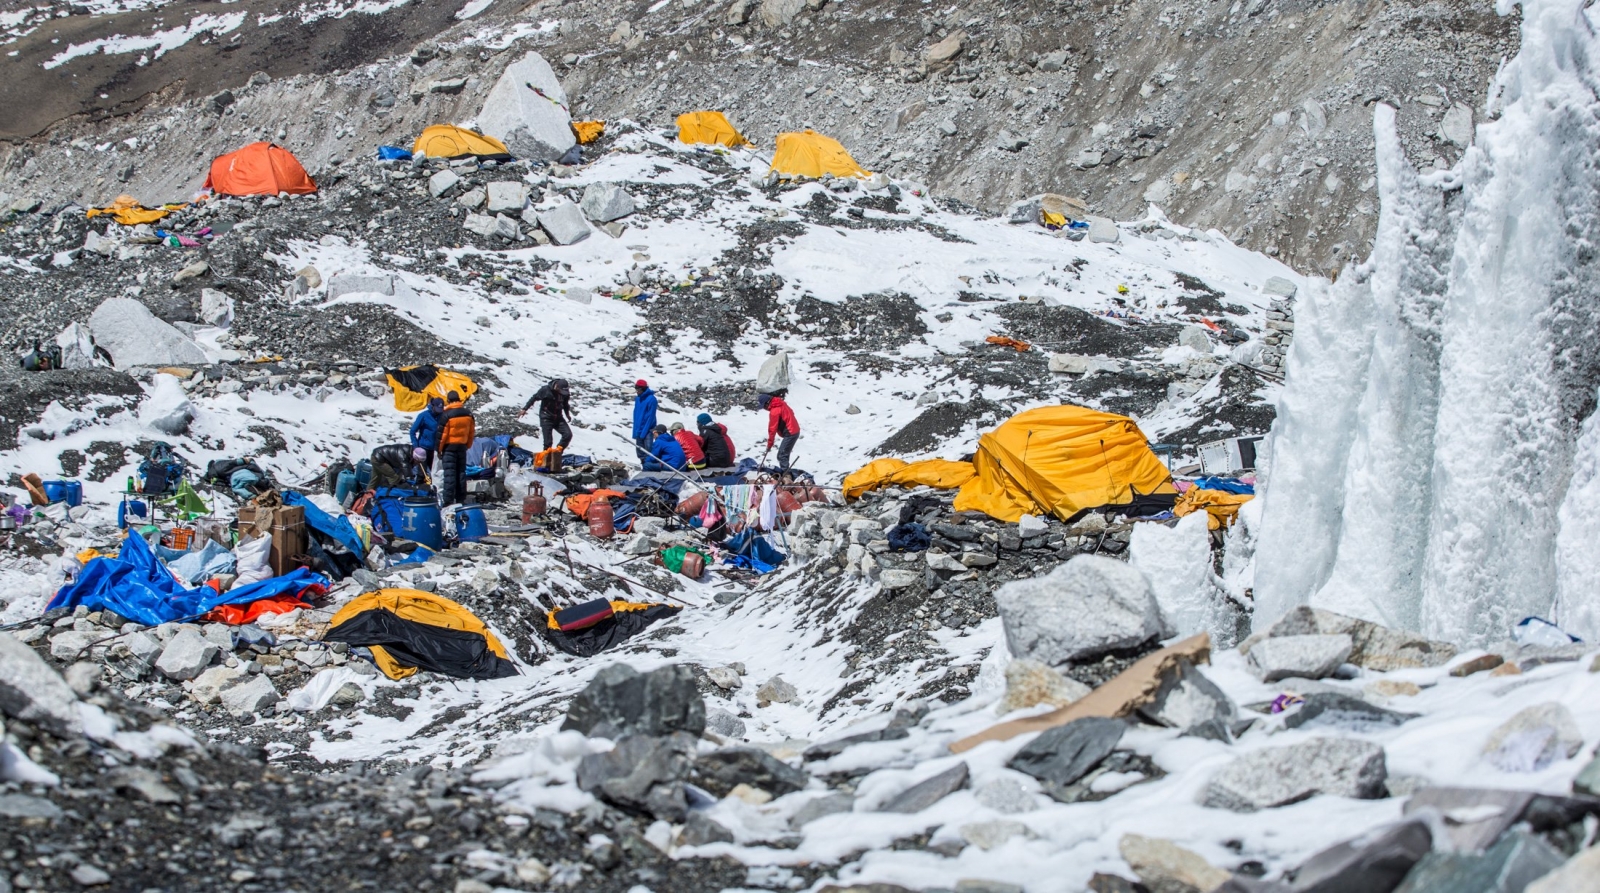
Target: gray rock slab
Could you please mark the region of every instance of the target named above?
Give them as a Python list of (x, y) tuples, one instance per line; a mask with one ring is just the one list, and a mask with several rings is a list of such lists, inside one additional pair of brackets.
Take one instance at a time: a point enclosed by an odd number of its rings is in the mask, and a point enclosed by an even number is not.
[(606, 223), (632, 214), (637, 209), (634, 200), (620, 184), (612, 183), (594, 183), (587, 186), (580, 202), (580, 209), (588, 219), (597, 223)]
[(697, 846), (717, 842), (733, 842), (735, 838), (731, 831), (700, 811), (690, 811), (679, 834), (678, 843), (683, 846)]
[(491, 214), (505, 213), (520, 214), (527, 203), (529, 191), (527, 184), (517, 181), (497, 181), (487, 184), (487, 197), (486, 210)]
[(1387, 776), (1384, 751), (1380, 746), (1362, 740), (1339, 738), (1316, 738), (1295, 745), (1265, 749), (1246, 754), (1218, 772), (1203, 789), (1200, 802), (1207, 807), (1246, 812), (1291, 804), (1321, 794), (1372, 800), (1382, 796)]
[(109, 353), (116, 368), (198, 365), (206, 363), (205, 353), (197, 343), (170, 324), (159, 319), (141, 302), (127, 298), (111, 298), (101, 303), (91, 315), (88, 324), (97, 345)]
[(916, 813), (930, 807), (950, 794), (966, 786), (969, 779), (969, 769), (965, 761), (909, 787), (880, 806), (878, 812)]
[(1315, 692), (1306, 695), (1303, 704), (1286, 718), (1284, 724), (1286, 728), (1298, 728), (1304, 726), (1331, 726), (1360, 731), (1397, 727), (1407, 721), (1416, 718), (1417, 714), (1398, 712), (1379, 707), (1361, 698), (1334, 692)]
[(565, 90), (549, 64), (536, 52), (530, 52), (507, 67), (486, 98), (476, 120), (481, 132), (496, 135), (516, 157), (540, 161), (555, 161), (576, 144)]
[(54, 820), (62, 817), (62, 810), (48, 799), (22, 794), (0, 794), (0, 817), (12, 819), (39, 819)]
[(1374, 837), (1369, 834), (1336, 845), (1313, 856), (1295, 870), (1295, 890), (1299, 893), (1387, 893), (1400, 884), (1413, 866), (1431, 851), (1434, 840), (1426, 822), (1406, 821), (1393, 826)]
[(1249, 652), (1250, 663), (1265, 682), (1272, 682), (1291, 677), (1321, 679), (1330, 676), (1349, 658), (1354, 646), (1351, 637), (1345, 634), (1331, 635), (1300, 635), (1269, 638), (1256, 643)]
[(220, 699), (223, 706), (229, 713), (235, 716), (261, 713), (281, 700), (281, 696), (266, 675), (252, 675), (223, 689), (220, 693)]
[(458, 174), (446, 168), (435, 173), (428, 179), (428, 188), (431, 195), (437, 199), (460, 182), (462, 178)]
[(1238, 708), (1231, 698), (1197, 668), (1184, 663), (1177, 672), (1164, 680), (1162, 687), (1153, 702), (1137, 711), (1141, 717), (1155, 724), (1188, 732), (1202, 728), (1231, 730), (1238, 720)]
[(1018, 752), (1008, 763), (1008, 767), (1036, 778), (1052, 796), (1078, 781), (1113, 752), (1127, 728), (1122, 720), (1099, 717), (1087, 717), (1045, 731)]
[(1531, 883), (1561, 866), (1566, 858), (1541, 838), (1525, 831), (1513, 830), (1483, 853), (1465, 852), (1433, 852), (1422, 858), (1395, 893), (1522, 893)]
[(677, 732), (665, 737), (635, 735), (622, 738), (611, 752), (586, 755), (579, 763), (575, 777), (580, 788), (619, 808), (648, 813), (656, 818), (672, 822), (682, 822), (687, 816), (687, 798), (683, 785), (689, 775), (696, 742), (694, 735)]
[(330, 276), (327, 282), (327, 295), (330, 300), (349, 294), (372, 293), (392, 297), (396, 292), (395, 277), (391, 274), (372, 274), (341, 271)]
[(562, 202), (548, 210), (540, 212), (537, 218), (539, 226), (546, 232), (553, 243), (557, 245), (568, 245), (581, 241), (589, 236), (592, 231), (578, 206), (571, 202)]
[(1452, 849), (1475, 850), (1487, 849), (1503, 832), (1520, 819), (1536, 795), (1530, 791), (1444, 787), (1427, 787), (1418, 791), (1408, 799), (1402, 810), (1402, 815), (1409, 816), (1424, 810), (1432, 811), (1446, 817)]
[(1288, 612), (1267, 631), (1268, 638), (1294, 635), (1345, 634), (1351, 636), (1354, 646), (1348, 661), (1366, 668), (1385, 672), (1400, 669), (1441, 666), (1449, 662), (1459, 651), (1453, 644), (1430, 640), (1409, 632), (1391, 629), (1371, 622), (1307, 606), (1301, 606)]
[(8, 634), (0, 632), (0, 713), (41, 726), (52, 733), (63, 737), (81, 734), (82, 728), (76, 695), (66, 681), (33, 650)]
[(706, 730), (728, 739), (742, 739), (746, 734), (747, 730), (745, 722), (730, 711), (720, 708), (712, 708), (707, 710)]
[(643, 674), (624, 664), (613, 664), (602, 669), (573, 700), (563, 727), (598, 737), (620, 738), (629, 735), (660, 736), (675, 732), (686, 732), (696, 737), (706, 729), (706, 715), (704, 702), (698, 691), (692, 670), (683, 664), (662, 667)]
[(1120, 239), (1120, 231), (1115, 222), (1107, 218), (1090, 216), (1085, 220), (1089, 225), (1087, 237), (1090, 242), (1107, 243), (1117, 243)]
[(217, 646), (206, 639), (192, 627), (181, 630), (167, 642), (155, 664), (155, 668), (168, 678), (177, 681), (186, 681), (197, 678), (210, 664), (219, 652)]
[(718, 797), (726, 796), (736, 785), (745, 784), (767, 791), (775, 798), (804, 789), (811, 778), (808, 773), (790, 766), (764, 751), (747, 747), (729, 747), (698, 756), (694, 763), (692, 779), (697, 785)]
[(1544, 702), (1521, 710), (1493, 731), (1483, 747), (1483, 754), (1488, 761), (1504, 771), (1513, 772), (1533, 772), (1544, 768), (1554, 762), (1575, 756), (1583, 745), (1583, 738), (1574, 716), (1566, 706), (1558, 702)]
[(839, 792), (834, 792), (809, 800), (790, 817), (789, 824), (791, 828), (798, 829), (811, 822), (826, 816), (853, 811), (854, 798), (850, 794)]
[(1124, 561), (1098, 556), (1079, 555), (1042, 577), (1006, 583), (994, 594), (1013, 657), (1032, 658), (1054, 667), (1142, 644), (1167, 633), (1167, 626), (1144, 574)]

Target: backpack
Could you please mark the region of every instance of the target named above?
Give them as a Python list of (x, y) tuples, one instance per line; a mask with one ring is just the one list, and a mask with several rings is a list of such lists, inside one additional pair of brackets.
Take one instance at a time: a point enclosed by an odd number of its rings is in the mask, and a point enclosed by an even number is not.
[(164, 442), (157, 442), (153, 447), (149, 457), (140, 463), (137, 470), (141, 483), (141, 492), (147, 495), (156, 496), (175, 494), (186, 473), (186, 466), (182, 459), (176, 455), (171, 446)]

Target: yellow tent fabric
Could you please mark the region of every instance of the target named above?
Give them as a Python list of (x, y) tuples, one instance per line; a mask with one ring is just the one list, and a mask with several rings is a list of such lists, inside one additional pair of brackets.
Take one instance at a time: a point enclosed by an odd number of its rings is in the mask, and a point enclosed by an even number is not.
[(1183, 517), (1195, 511), (1203, 509), (1208, 513), (1208, 529), (1214, 530), (1233, 524), (1242, 505), (1255, 497), (1251, 494), (1237, 494), (1221, 491), (1192, 487), (1180, 496), (1173, 509), (1174, 516)]
[(751, 144), (749, 140), (735, 128), (722, 112), (703, 110), (681, 114), (676, 119), (679, 141), (685, 144), (709, 144), (720, 145), (732, 148)]
[[(509, 659), (506, 649), (478, 618), (458, 603), (432, 593), (409, 589), (382, 589), (359, 596), (347, 604), (330, 619), (330, 629), (335, 628), (361, 613), (376, 609), (385, 609), (402, 619), (432, 626), (481, 634), (491, 652), (503, 659)], [(383, 646), (369, 646), (377, 667), (391, 679), (402, 679), (415, 674), (418, 668), (399, 665)]]
[(578, 143), (583, 144), (590, 144), (603, 134), (605, 127), (605, 122), (600, 120), (572, 122), (571, 126)]
[(844, 497), (850, 501), (869, 491), (888, 486), (928, 486), (940, 489), (952, 489), (962, 486), (974, 477), (976, 470), (972, 463), (935, 459), (912, 463), (896, 458), (886, 458), (873, 461), (845, 478), (842, 485)]
[(1137, 495), (1176, 494), (1168, 470), (1152, 452), (1144, 435), (1130, 418), (1084, 408), (1064, 405), (1040, 407), (1020, 413), (981, 437), (974, 461), (976, 476), (962, 488), (953, 505), (957, 511), (981, 511), (997, 519), (1014, 522), (1025, 514), (1049, 514), (1065, 520), (1085, 509), (1131, 503)]
[[(403, 383), (391, 372), (387, 375), (388, 383), (393, 391), (395, 408), (403, 412), (419, 412), (426, 407), (429, 397), (436, 397), (445, 401), (449, 392), (456, 391), (464, 400), (472, 398), (479, 386), (464, 374), (445, 369), (437, 369), (432, 380), (423, 385), (420, 390)], [(397, 370), (403, 373), (425, 367), (409, 366)]]
[(168, 215), (171, 211), (183, 208), (182, 204), (168, 205), (160, 209), (146, 209), (132, 196), (124, 194), (119, 196), (107, 207), (86, 210), (86, 218), (92, 218), (103, 215), (110, 216), (119, 224), (129, 226), (156, 222)]
[(467, 155), (484, 156), (509, 156), (510, 152), (500, 140), (452, 125), (434, 125), (425, 128), (413, 144), (412, 153), (434, 157), (454, 158)]
[(808, 129), (802, 132), (786, 132), (778, 135), (771, 169), (781, 175), (815, 178), (828, 174), (838, 177), (867, 177), (869, 173), (860, 167), (840, 143), (831, 138)]

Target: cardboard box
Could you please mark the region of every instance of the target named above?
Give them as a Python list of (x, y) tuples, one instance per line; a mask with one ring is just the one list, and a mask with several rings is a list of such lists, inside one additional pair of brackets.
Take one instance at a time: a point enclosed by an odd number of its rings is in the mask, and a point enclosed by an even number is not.
[[(281, 506), (271, 510), (268, 532), (271, 538), (269, 564), (275, 576), (281, 576), (291, 571), (297, 566), (293, 560), (296, 556), (304, 556), (308, 547), (308, 537), (303, 506)], [(240, 508), (238, 518), (241, 534), (255, 526), (260, 509), (246, 506)]]

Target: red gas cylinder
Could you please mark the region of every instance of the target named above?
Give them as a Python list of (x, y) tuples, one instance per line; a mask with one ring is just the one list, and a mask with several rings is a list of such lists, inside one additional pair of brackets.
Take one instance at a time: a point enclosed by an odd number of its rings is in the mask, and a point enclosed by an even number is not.
[(598, 498), (591, 503), (587, 510), (585, 517), (590, 534), (598, 539), (609, 539), (615, 534), (613, 508), (606, 498)]
[(684, 557), (680, 572), (687, 578), (697, 580), (703, 575), (705, 568), (704, 558), (698, 552), (690, 551)]
[(708, 500), (707, 494), (703, 491), (692, 494), (679, 502), (676, 510), (677, 514), (683, 517), (693, 517), (699, 514)]
[(821, 486), (813, 485), (808, 488), (806, 502), (829, 502), (828, 497), (826, 492)]
[(535, 482), (530, 485), (529, 491), (522, 503), (521, 519), (523, 524), (530, 524), (533, 517), (545, 515), (547, 508), (547, 500), (543, 493), (541, 483)]
[(802, 500), (791, 490), (800, 489), (803, 493), (805, 488), (795, 488), (785, 487), (779, 489), (776, 495), (776, 499), (778, 515), (782, 518), (786, 518), (799, 508)]

